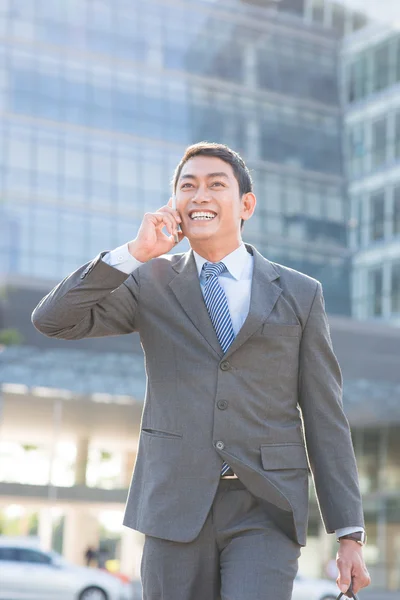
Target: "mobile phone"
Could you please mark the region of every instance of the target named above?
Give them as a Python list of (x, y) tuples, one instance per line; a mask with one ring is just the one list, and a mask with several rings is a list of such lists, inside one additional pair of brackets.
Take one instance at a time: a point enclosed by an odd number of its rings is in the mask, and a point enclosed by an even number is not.
[[(177, 195), (173, 194), (172, 199), (172, 207), (175, 211), (176, 209), (176, 196)], [(179, 243), (179, 238), (178, 234), (175, 234), (175, 243)], [(177, 230), (177, 231), (181, 231), (180, 226), (178, 223)]]

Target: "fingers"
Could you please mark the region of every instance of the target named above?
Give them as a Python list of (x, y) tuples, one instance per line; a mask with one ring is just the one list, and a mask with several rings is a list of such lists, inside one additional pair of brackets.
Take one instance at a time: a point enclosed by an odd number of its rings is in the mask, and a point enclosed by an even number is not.
[(170, 202), (166, 205), (160, 208), (157, 212), (165, 212), (172, 215), (178, 224), (182, 221), (180, 214), (176, 208), (172, 208), (170, 205), (171, 199)]
[(177, 229), (177, 222), (175, 218), (170, 214), (160, 211), (153, 213), (145, 213), (145, 219), (150, 220), (154, 224), (156, 228), (160, 230), (165, 227), (170, 235), (174, 235)]
[(167, 229), (169, 233), (175, 235), (177, 232), (178, 226), (182, 221), (182, 220), (177, 210), (174, 209), (167, 205), (159, 209), (155, 214), (161, 214), (167, 218), (172, 228), (172, 231), (167, 225)]
[(358, 593), (359, 590), (370, 585), (371, 579), (368, 571), (364, 564), (358, 569), (353, 569), (353, 574), (352, 578), (353, 588), (354, 593)]
[(337, 562), (339, 573), (337, 580), (337, 584), (342, 593), (351, 598), (351, 594), (346, 594), (346, 593), (352, 583), (352, 589), (355, 594), (361, 589), (370, 585), (371, 581), (370, 576), (366, 567), (363, 559), (358, 552), (350, 556), (338, 555)]
[[(344, 563), (339, 560), (336, 562), (338, 563), (339, 573), (338, 577), (336, 581), (339, 588), (342, 593), (346, 593), (350, 586), (351, 582), (351, 572), (350, 565)], [(347, 596), (350, 597), (352, 596)]]
[[(353, 554), (353, 547), (343, 549), (340, 547), (337, 557), (336, 561), (339, 573), (336, 581), (338, 586), (342, 593), (346, 593), (350, 586), (352, 580)], [(358, 559), (358, 555), (355, 557)]]

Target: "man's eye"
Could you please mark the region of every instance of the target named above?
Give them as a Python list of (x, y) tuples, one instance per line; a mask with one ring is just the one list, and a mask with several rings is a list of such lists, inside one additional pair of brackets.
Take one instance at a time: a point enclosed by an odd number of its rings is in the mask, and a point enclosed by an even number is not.
[(222, 182), (214, 182), (213, 185), (218, 184), (219, 185), (223, 185)]
[(186, 183), (184, 184), (183, 184), (181, 189), (185, 188), (186, 186), (191, 185), (190, 183)]

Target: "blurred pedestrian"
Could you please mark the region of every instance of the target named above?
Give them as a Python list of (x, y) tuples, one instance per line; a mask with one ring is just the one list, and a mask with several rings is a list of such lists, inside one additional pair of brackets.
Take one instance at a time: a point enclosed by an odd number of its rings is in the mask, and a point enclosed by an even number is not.
[[(304, 274), (264, 258), (254, 246), (242, 242), (242, 226), (251, 218), (257, 205), (249, 171), (240, 155), (221, 144), (202, 142), (187, 149), (173, 176), (173, 198), (157, 211), (146, 213), (135, 239), (114, 251), (104, 252), (66, 278), (43, 299), (33, 313), (33, 323), (45, 335), (68, 340), (139, 332), (145, 354), (148, 383), (136, 465), (123, 523), (146, 534), (141, 570), (144, 599), (183, 600), (258, 600), (265, 597), (290, 600), (301, 548), (305, 545), (308, 514), (308, 465), (312, 472), (325, 529), (340, 538), (338, 560), (340, 589), (348, 590), (352, 577), (355, 591), (370, 583), (362, 553), (365, 533), (357, 470), (348, 422), (343, 412), (341, 372), (332, 348), (321, 283)], [(181, 254), (168, 254), (185, 235), (189, 239), (191, 250)]]
[(96, 552), (92, 546), (88, 546), (88, 547), (85, 552), (85, 557), (86, 565), (88, 566), (92, 566), (92, 564), (96, 557)]

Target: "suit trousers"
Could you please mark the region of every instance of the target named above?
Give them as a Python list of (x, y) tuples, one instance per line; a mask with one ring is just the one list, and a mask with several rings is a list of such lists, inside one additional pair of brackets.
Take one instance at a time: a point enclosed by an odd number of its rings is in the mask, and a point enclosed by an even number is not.
[(301, 546), (286, 536), (271, 519), (259, 500), (237, 479), (221, 479), (210, 511), (200, 533), (196, 539), (187, 543), (175, 542), (146, 535), (141, 566), (141, 574), (143, 590), (143, 600), (276, 600), (291, 600), (293, 582), (297, 572)]

